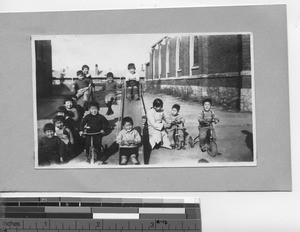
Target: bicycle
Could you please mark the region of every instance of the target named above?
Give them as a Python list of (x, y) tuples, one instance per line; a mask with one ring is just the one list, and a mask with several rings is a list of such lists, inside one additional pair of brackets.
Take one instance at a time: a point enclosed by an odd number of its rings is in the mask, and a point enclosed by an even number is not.
[[(98, 159), (98, 154), (100, 154), (100, 152), (102, 152), (103, 153), (105, 149), (104, 148), (102, 144), (101, 147), (101, 151), (97, 150), (94, 145), (93, 137), (94, 135), (98, 135), (102, 133), (100, 132), (90, 133), (84, 132), (83, 135), (88, 136), (90, 136), (91, 140), (91, 143), (88, 154), (87, 155), (87, 162), (91, 164), (92, 162), (92, 164), (96, 163), (96, 162)], [(105, 162), (101, 163), (104, 164), (105, 164)]]
[[(214, 120), (209, 123), (209, 128), (207, 131), (205, 142), (208, 146), (207, 150), (206, 150), (209, 156), (215, 157), (216, 155), (220, 155), (222, 154), (218, 152), (218, 148), (217, 144), (214, 140), (213, 135), (213, 123), (218, 123)], [(189, 135), (188, 142), (189, 146), (192, 148), (194, 147), (197, 142), (199, 142), (199, 146), (201, 150), (200, 139), (200, 135), (198, 135), (194, 140), (191, 135), (190, 137)]]

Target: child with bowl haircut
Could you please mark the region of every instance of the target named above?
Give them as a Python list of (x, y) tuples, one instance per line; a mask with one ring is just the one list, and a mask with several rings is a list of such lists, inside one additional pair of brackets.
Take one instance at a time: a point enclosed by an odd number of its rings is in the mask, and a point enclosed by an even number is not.
[(114, 100), (115, 102), (116, 96), (117, 88), (122, 86), (122, 83), (118, 83), (115, 81), (114, 80), (114, 76), (112, 72), (108, 72), (106, 76), (107, 79), (104, 86), (103, 85), (103, 89), (105, 92), (105, 102), (108, 109), (106, 115), (110, 115), (114, 113), (112, 109), (112, 104)]
[(161, 99), (158, 98), (153, 101), (153, 107), (148, 111), (147, 116), (149, 135), (149, 140), (152, 150), (156, 145), (160, 145), (168, 149), (172, 149), (170, 140), (166, 131), (167, 130), (165, 129), (170, 127), (170, 122), (163, 108), (163, 103)]
[(55, 163), (61, 163), (59, 162), (63, 160), (63, 152), (61, 144), (61, 140), (56, 136), (55, 135), (55, 127), (52, 123), (48, 123), (44, 125), (43, 129), (45, 136), (44, 136), (39, 140), (38, 145), (38, 164), (41, 165), (49, 165), (54, 162)]
[(137, 130), (133, 129), (133, 121), (131, 117), (124, 117), (122, 121), (122, 124), (123, 128), (119, 133), (117, 136), (116, 141), (119, 145), (120, 147), (121, 165), (126, 165), (129, 159), (133, 164), (138, 165), (141, 163), (138, 160), (138, 151), (139, 147), (138, 146), (141, 142), (141, 137)]
[[(210, 128), (210, 124), (214, 122), (216, 123), (219, 122), (219, 119), (211, 109), (212, 101), (211, 99), (207, 98), (208, 99), (204, 99), (202, 103), (203, 107), (203, 109), (198, 117), (199, 127), (198, 126), (199, 131), (199, 135), (200, 145), (202, 151), (206, 151), (207, 149), (207, 147), (205, 143), (206, 138), (208, 129)], [(214, 128), (212, 128), (212, 135), (214, 140), (216, 140), (216, 133)]]
[(55, 126), (55, 135), (59, 137), (60, 138), (62, 142), (61, 144), (63, 151), (63, 156), (61, 160), (61, 162), (67, 161), (71, 155), (72, 149), (73, 144), (74, 146), (74, 140), (73, 135), (70, 129), (65, 126), (65, 120), (63, 116), (55, 116), (53, 119), (53, 123)]
[(174, 147), (175, 145), (174, 136), (175, 130), (178, 126), (178, 132), (179, 136), (182, 141), (184, 140), (184, 131), (182, 130), (184, 127), (185, 120), (180, 114), (179, 116), (180, 106), (181, 105), (175, 104), (172, 106), (172, 110), (170, 116), (169, 114), (169, 119), (171, 126), (168, 128), (167, 129), (168, 135), (171, 142), (171, 146)]
[[(91, 145), (91, 140), (93, 137), (93, 144), (98, 152), (102, 151), (101, 150), (102, 142), (102, 138), (105, 134), (109, 126), (109, 122), (108, 121), (103, 115), (99, 114), (99, 109), (100, 107), (98, 102), (97, 102), (92, 101), (89, 105), (89, 109), (90, 113), (85, 116), (80, 124), (80, 131), (79, 133), (82, 137), (84, 134), (84, 132), (89, 133), (97, 133), (99, 134), (91, 135), (86, 135), (85, 140), (85, 149), (86, 153), (88, 152)], [(98, 153), (98, 163), (101, 164), (103, 163), (102, 160), (103, 157), (100, 157), (100, 153)]]

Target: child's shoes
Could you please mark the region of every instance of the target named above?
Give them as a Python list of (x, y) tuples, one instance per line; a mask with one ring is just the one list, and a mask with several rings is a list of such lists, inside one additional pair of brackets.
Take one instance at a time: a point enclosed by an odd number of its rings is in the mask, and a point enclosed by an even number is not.
[(132, 164), (137, 165), (141, 164), (140, 163), (137, 158), (136, 155), (132, 155), (131, 154), (130, 159), (132, 163)]
[(134, 95), (134, 99), (135, 101), (139, 100), (139, 95), (137, 94)]
[(120, 165), (127, 165), (127, 163), (128, 161), (126, 156), (122, 156), (121, 159), (121, 161)]

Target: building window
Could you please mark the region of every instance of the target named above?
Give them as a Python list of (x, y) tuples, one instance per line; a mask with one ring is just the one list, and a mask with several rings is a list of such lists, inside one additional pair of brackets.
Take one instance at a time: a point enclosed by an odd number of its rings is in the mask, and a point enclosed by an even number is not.
[(194, 51), (193, 52), (193, 66), (199, 66), (199, 40), (198, 36), (194, 36), (193, 41), (194, 39), (193, 43), (194, 47), (193, 45), (194, 50), (193, 48)]
[(160, 80), (161, 76), (161, 44), (159, 44), (158, 47), (158, 77)]
[(169, 67), (169, 41), (166, 41), (166, 77), (168, 77), (170, 72)]
[(155, 49), (154, 47), (152, 54), (152, 67), (153, 71), (152, 69), (153, 73), (152, 71), (153, 79), (155, 79)]
[(179, 61), (180, 53), (179, 55), (180, 51), (180, 37), (177, 37), (176, 46), (176, 77), (178, 77), (178, 72), (182, 70), (180, 70), (180, 65)]

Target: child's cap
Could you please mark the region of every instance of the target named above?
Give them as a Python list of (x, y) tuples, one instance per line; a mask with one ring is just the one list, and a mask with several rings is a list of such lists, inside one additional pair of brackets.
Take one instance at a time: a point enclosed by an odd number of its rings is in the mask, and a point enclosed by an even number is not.
[(107, 79), (108, 77), (112, 77), (113, 79), (114, 76), (112, 72), (108, 72), (106, 75)]
[(63, 116), (55, 116), (52, 121), (53, 121), (53, 125), (54, 124), (59, 121), (63, 123), (65, 123), (65, 120)]
[(72, 111), (68, 111), (65, 107), (66, 106), (59, 106), (57, 111), (55, 112), (58, 113), (60, 112), (65, 114), (66, 116), (73, 117), (75, 116), (73, 112)]
[(84, 70), (86, 67), (89, 71), (89, 66), (85, 64), (85, 65), (82, 66), (82, 70)]
[(44, 125), (43, 130), (45, 132), (48, 130), (55, 131), (55, 127), (52, 123), (48, 123)]
[(212, 100), (209, 98), (207, 98), (202, 101), (202, 105), (204, 105), (205, 102), (209, 102), (212, 106)]
[(82, 70), (78, 70), (76, 74), (78, 76), (84, 76), (84, 74)]
[(122, 123), (123, 127), (126, 123), (130, 123), (133, 124), (133, 121), (131, 117), (124, 117), (122, 121)]
[(163, 107), (163, 102), (160, 98), (156, 98), (153, 102), (153, 107)]
[(177, 109), (178, 112), (180, 109), (180, 105), (176, 104), (175, 103), (172, 107), (173, 110), (173, 108)]
[(128, 65), (128, 69), (135, 69), (135, 64), (133, 63), (129, 63)]
[(89, 103), (89, 108), (94, 107), (96, 107), (99, 111), (100, 106), (98, 102), (97, 101), (93, 101)]
[(74, 100), (72, 96), (67, 96), (64, 100), (64, 105), (67, 101), (71, 101), (74, 106)]

